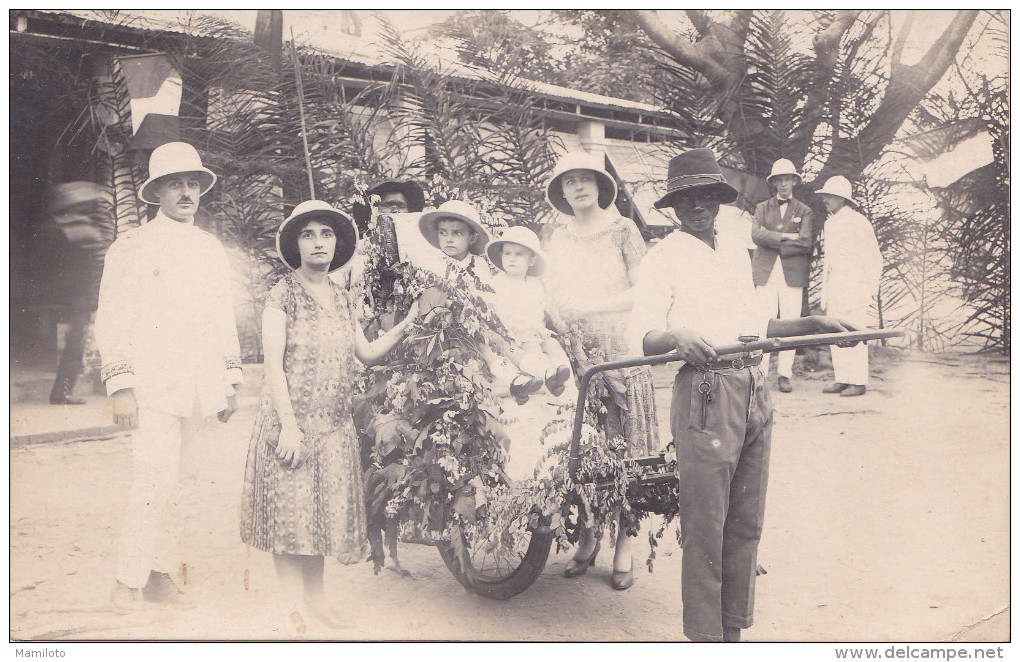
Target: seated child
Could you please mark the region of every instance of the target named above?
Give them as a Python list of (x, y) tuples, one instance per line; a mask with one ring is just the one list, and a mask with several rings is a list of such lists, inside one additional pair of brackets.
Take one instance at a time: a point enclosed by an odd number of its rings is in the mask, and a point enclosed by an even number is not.
[(559, 396), (565, 388), (565, 384), (571, 373), (567, 356), (545, 326), (545, 298), (543, 286), (539, 278), (546, 268), (546, 259), (540, 248), (538, 236), (527, 227), (509, 227), (499, 239), (490, 243), (487, 249), (489, 259), (500, 270), (492, 280), (493, 294), (489, 297), (493, 309), (509, 332), (514, 341), (506, 357), (519, 372), (510, 381), (510, 392), (520, 404), (544, 385), (551, 395)]
[(444, 203), (436, 210), (423, 213), (419, 220), (419, 230), (426, 240), (442, 252), (441, 260), (432, 265), (424, 265), (442, 276), (450, 266), (466, 270), (478, 277), (479, 282), (487, 288), (491, 288), (492, 271), (484, 259), (479, 259), (484, 253), (489, 239), (488, 234), (480, 222), (478, 213), (471, 205), (462, 201), (452, 200)]

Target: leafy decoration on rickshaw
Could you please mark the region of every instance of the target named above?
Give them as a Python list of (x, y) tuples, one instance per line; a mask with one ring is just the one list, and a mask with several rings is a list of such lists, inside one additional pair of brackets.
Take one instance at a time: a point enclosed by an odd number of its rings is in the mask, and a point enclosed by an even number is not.
[[(414, 300), (421, 300), (422, 317), (412, 326), (404, 343), (389, 356), (387, 363), (365, 373), (358, 388), (364, 399), (359, 405), (360, 428), (367, 433), (374, 470), (385, 473), (392, 496), (385, 508), (388, 516), (403, 519), (405, 537), (425, 542), (447, 540), (457, 547), (464, 531), (474, 552), (500, 548), (511, 549), (541, 522), (554, 532), (559, 547), (569, 546), (579, 536), (578, 521), (604, 525), (624, 502), (623, 440), (615, 437), (608, 445), (595, 426), (600, 411), (597, 397), (590, 406), (581, 446), (581, 464), (576, 485), (566, 471), (573, 407), (558, 407), (553, 420), (546, 422), (537, 442), (546, 449), (542, 470), (531, 477), (511, 479), (505, 470), (509, 445), (505, 414), (489, 387), (493, 377), (480, 351), (483, 346), (501, 354), (509, 338), (506, 329), (480, 296), (485, 287), (472, 272), (451, 267), (443, 276), (404, 263), (394, 264), (374, 242), (365, 242), (366, 280), (362, 283), (369, 321), (383, 329), (404, 314)], [(379, 295), (379, 275), (388, 271), (396, 275), (385, 298)], [(576, 503), (567, 503), (564, 497), (573, 490), (581, 497)], [(595, 484), (612, 483), (612, 489), (596, 489)], [(403, 471), (388, 469), (398, 463)]]

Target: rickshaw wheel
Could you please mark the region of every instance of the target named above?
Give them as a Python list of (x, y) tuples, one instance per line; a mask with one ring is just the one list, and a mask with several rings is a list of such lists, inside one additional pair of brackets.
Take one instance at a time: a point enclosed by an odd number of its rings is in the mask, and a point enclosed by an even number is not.
[(462, 531), (460, 535), (467, 553), (467, 568), (463, 568), (455, 546), (450, 543), (438, 544), (439, 552), (446, 566), (466, 590), (490, 599), (505, 600), (520, 594), (534, 583), (545, 567), (553, 539), (553, 533), (549, 531), (547, 518), (541, 518), (537, 528), (531, 529), (527, 535), (519, 537), (518, 543), (514, 548), (484, 549), (472, 548), (468, 539), (468, 532)]

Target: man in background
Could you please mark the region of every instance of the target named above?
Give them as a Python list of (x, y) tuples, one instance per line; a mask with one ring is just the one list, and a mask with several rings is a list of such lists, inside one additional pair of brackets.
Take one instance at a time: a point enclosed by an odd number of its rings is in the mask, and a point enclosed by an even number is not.
[(84, 367), (87, 330), (98, 304), (99, 286), (103, 265), (103, 254), (112, 239), (113, 222), (112, 213), (112, 198), (108, 190), (88, 180), (57, 184), (51, 190), (48, 208), (51, 217), (67, 242), (58, 270), (58, 282), (66, 307), (65, 321), (67, 326), (63, 349), (59, 357), (57, 372), (49, 398), (52, 405), (84, 405), (87, 401), (71, 396)]
[[(812, 213), (809, 207), (793, 197), (793, 188), (802, 182), (802, 177), (789, 159), (779, 159), (774, 164), (767, 181), (777, 192), (774, 196), (760, 203), (755, 210), (752, 238), (757, 247), (752, 258), (754, 284), (760, 296), (764, 312), (771, 317), (786, 319), (801, 317), (803, 293), (809, 279), (809, 262), (813, 247)], [(792, 368), (796, 352), (786, 351), (777, 354), (778, 390), (785, 393), (792, 392)]]

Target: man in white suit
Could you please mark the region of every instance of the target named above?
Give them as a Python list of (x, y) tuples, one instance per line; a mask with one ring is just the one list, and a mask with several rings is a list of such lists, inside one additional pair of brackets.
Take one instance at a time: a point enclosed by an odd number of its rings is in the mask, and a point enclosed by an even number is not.
[(143, 602), (180, 603), (182, 591), (170, 577), (177, 566), (171, 508), (177, 488), (182, 455), (193, 449), (207, 416), (214, 414), (224, 423), (236, 409), (235, 387), (242, 382), (238, 337), (231, 303), (228, 259), (220, 242), (210, 233), (193, 226), (200, 199), (216, 182), (215, 174), (203, 166), (196, 150), (190, 144), (175, 142), (158, 146), (150, 156), (149, 178), (140, 190), (141, 200), (161, 207), (153, 220), (120, 236), (107, 252), (94, 331), (103, 363), (101, 374), (113, 403), (114, 422), (126, 430), (137, 426), (132, 435), (133, 476), (120, 542), (113, 597), (114, 608), (131, 608)]
[[(818, 192), (829, 214), (824, 224), (824, 243), (821, 303), (826, 315), (837, 316), (861, 328), (866, 327), (870, 307), (878, 296), (883, 265), (882, 254), (871, 222), (854, 208), (851, 182), (843, 176), (835, 176), (829, 179)], [(842, 348), (835, 345), (831, 348), (835, 382), (822, 390), (826, 393), (839, 393), (843, 398), (865, 395), (869, 379), (869, 359), (867, 345), (860, 344), (854, 347)]]

